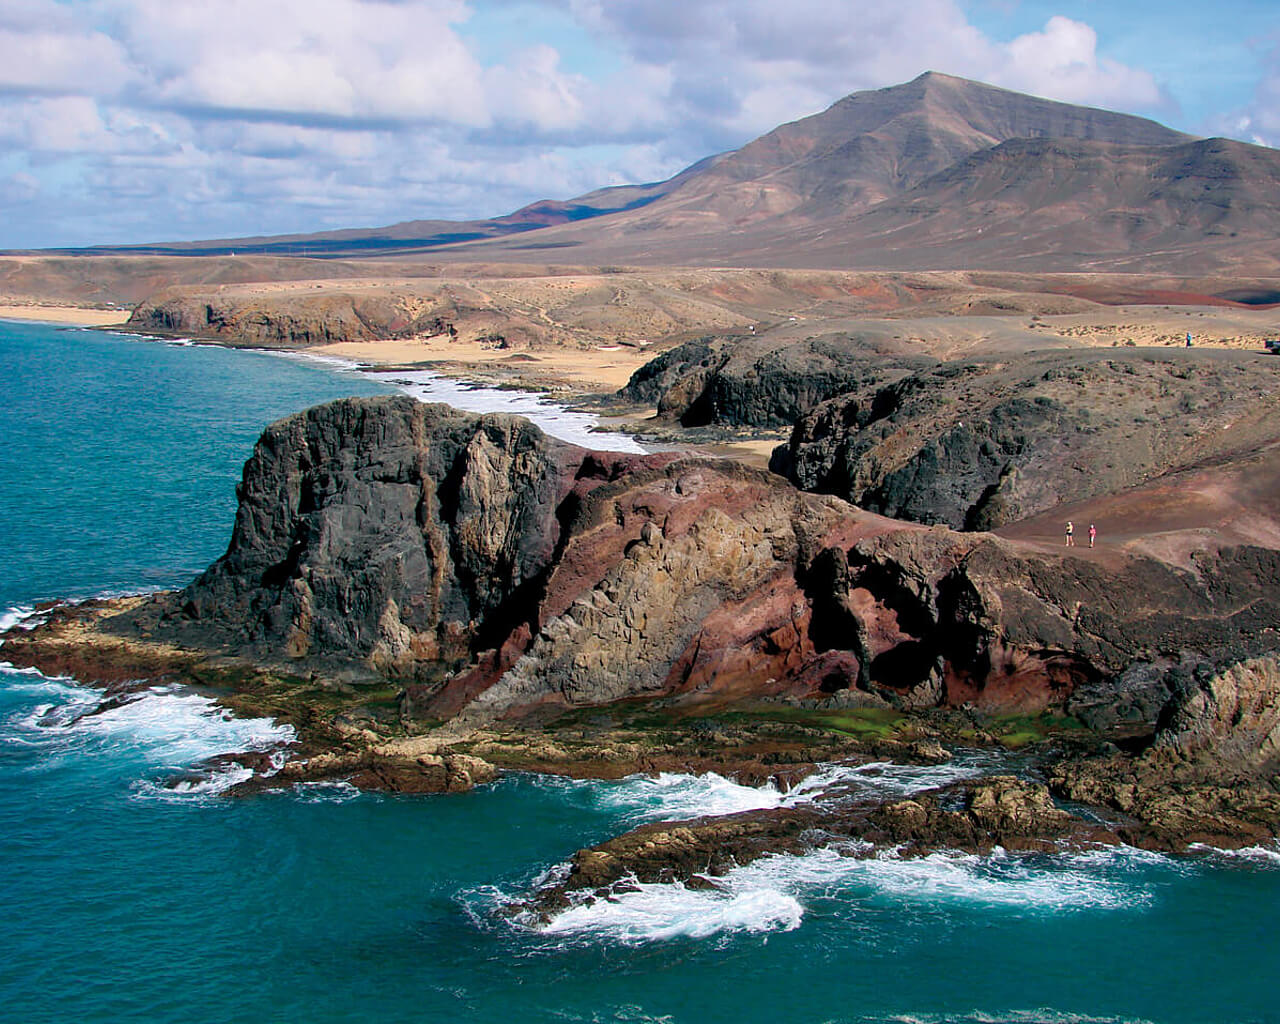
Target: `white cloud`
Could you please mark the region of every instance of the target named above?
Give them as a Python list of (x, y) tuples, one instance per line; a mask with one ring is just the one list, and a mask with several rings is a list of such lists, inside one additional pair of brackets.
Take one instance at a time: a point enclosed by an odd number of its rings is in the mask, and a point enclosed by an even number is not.
[(757, 132), (823, 107), (848, 92), (903, 82), (927, 70), (943, 71), (1074, 103), (1111, 104), (1129, 109), (1159, 105), (1164, 99), (1152, 74), (1099, 56), (1097, 34), (1089, 25), (1057, 15), (1043, 29), (1000, 44), (970, 25), (956, 0), (904, 0), (856, 7), (815, 0), (685, 0), (677, 5), (657, 5), (648, 0), (569, 0), (569, 7), (598, 33), (620, 47), (637, 64), (666, 68), (672, 81), (668, 98), (673, 120), (714, 119), (726, 133)]
[[(550, 9), (584, 28), (613, 60), (610, 71), (579, 72), (583, 64), (535, 35), (509, 47), (500, 63), (482, 61), (469, 41), (487, 0), (7, 0), (0, 10), (0, 151), (10, 185), (0, 191), (0, 244), (75, 244), (369, 225), (413, 218), (492, 216), (541, 197), (565, 198), (604, 184), (659, 179), (712, 152), (738, 145), (777, 124), (816, 112), (850, 91), (899, 83), (931, 68), (1071, 101), (1130, 108), (1161, 102), (1151, 75), (1100, 56), (1097, 35), (1088, 25), (1056, 16), (1041, 30), (1007, 42), (994, 41), (969, 23), (958, 0), (881, 0), (856, 5), (807, 0), (509, 0)], [(62, 207), (27, 210), (11, 198), (29, 187), (15, 173), (56, 184)], [(1261, 99), (1251, 121), (1258, 131), (1275, 132)]]
[(1265, 56), (1263, 76), (1257, 84), (1251, 102), (1243, 109), (1226, 113), (1213, 120), (1206, 128), (1209, 133), (1220, 134), (1269, 147), (1280, 148), (1280, 45)]
[(1053, 16), (1042, 31), (1019, 36), (1002, 49), (1003, 65), (992, 69), (991, 81), (1069, 102), (1127, 108), (1157, 106), (1165, 100), (1152, 74), (1099, 56), (1097, 52), (1097, 33), (1089, 25), (1061, 16)]
[[(78, 30), (73, 26), (64, 26), (61, 31), (45, 27), (0, 22), (0, 92), (116, 94), (136, 80), (122, 45), (100, 32)], [(36, 5), (23, 5), (24, 14)]]

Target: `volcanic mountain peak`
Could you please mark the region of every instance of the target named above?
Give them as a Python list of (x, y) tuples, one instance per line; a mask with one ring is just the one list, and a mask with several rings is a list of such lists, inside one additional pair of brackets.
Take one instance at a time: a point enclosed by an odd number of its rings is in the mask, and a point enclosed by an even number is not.
[(1038, 98), (935, 72), (927, 72), (910, 82), (887, 88), (850, 94), (820, 113), (781, 126), (736, 151), (718, 158), (704, 173), (689, 180), (677, 194), (707, 195), (739, 182), (766, 183), (806, 198), (825, 195), (829, 205), (866, 206), (910, 187), (975, 152), (1014, 138), (1046, 137), (1156, 146), (1174, 145), (1192, 138), (1147, 119)]
[(502, 218), (458, 223), (417, 221), (386, 228), (278, 238), (143, 248), (176, 253), (309, 251), (309, 255), (431, 253), (434, 259), (546, 263), (549, 250), (575, 264), (641, 264), (880, 269), (1154, 270), (1202, 273), (1225, 269), (1269, 274), (1280, 266), (1274, 247), (1274, 226), (1280, 223), (1280, 153), (1227, 140), (1199, 140), (1144, 118), (1040, 98), (936, 72), (928, 72), (902, 85), (850, 94), (821, 112), (780, 126), (737, 150), (704, 159), (664, 182), (601, 189), (570, 200), (536, 202)]

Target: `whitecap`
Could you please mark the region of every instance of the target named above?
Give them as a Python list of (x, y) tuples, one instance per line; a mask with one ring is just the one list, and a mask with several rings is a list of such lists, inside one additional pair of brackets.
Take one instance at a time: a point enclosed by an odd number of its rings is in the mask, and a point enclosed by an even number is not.
[[(67, 680), (48, 679), (36, 673), (11, 681), (37, 701), (7, 718), (6, 739), (41, 750), (42, 758), (31, 767), (44, 771), (68, 759), (108, 757), (135, 764), (148, 777), (134, 786), (135, 795), (146, 797), (191, 797), (220, 793), (253, 775), (253, 770), (234, 762), (234, 754), (268, 754), (268, 775), (283, 765), (286, 747), (297, 740), (294, 727), (265, 718), (238, 718), (206, 696), (172, 687), (148, 687), (104, 702), (101, 694)], [(215, 758), (227, 761), (212, 767), (200, 767)], [(189, 777), (168, 782), (178, 773)]]
[(662, 884), (632, 883), (633, 889), (617, 896), (577, 905), (559, 914), (539, 929), (543, 934), (561, 936), (584, 935), (630, 944), (684, 938), (703, 939), (722, 934), (789, 931), (799, 927), (804, 912), (798, 900), (788, 894), (769, 889), (746, 890), (741, 892), (690, 889), (680, 883)]
[(296, 798), (303, 803), (347, 803), (364, 795), (359, 788), (347, 781), (320, 781), (295, 783), (292, 790)]
[(1150, 890), (1131, 879), (1113, 877), (1084, 863), (1073, 863), (1071, 856), (1010, 854), (998, 849), (988, 857), (953, 852), (910, 858), (888, 850), (871, 856), (868, 844), (853, 842), (800, 854), (774, 854), (709, 880), (710, 888), (690, 888), (681, 883), (624, 883), (605, 900), (586, 895), (547, 922), (520, 921), (542, 934), (582, 936), (631, 944), (683, 937), (699, 939), (719, 934), (789, 931), (801, 925), (807, 900), (838, 899), (855, 915), (864, 903), (964, 906), (1029, 913), (1120, 910), (1146, 906), (1153, 900)]
[(254, 770), (232, 763), (215, 770), (188, 778), (161, 780), (140, 780), (133, 785), (133, 794), (138, 798), (165, 801), (187, 801), (193, 798), (205, 798), (218, 796), (235, 786), (254, 777)]
[(940, 765), (901, 765), (883, 761), (860, 765), (826, 764), (788, 790), (782, 790), (772, 780), (761, 786), (750, 786), (711, 772), (703, 774), (661, 773), (657, 776), (635, 775), (611, 783), (585, 782), (578, 785), (593, 787), (600, 807), (621, 813), (628, 822), (684, 819), (800, 805), (838, 794), (854, 798), (903, 797), (985, 774), (1000, 766), (999, 759), (980, 753), (966, 753)]
[(1191, 845), (1188, 850), (1227, 862), (1239, 862), (1269, 868), (1280, 868), (1280, 839), (1269, 844), (1233, 849), (1223, 849), (1199, 843)]
[(1153, 1024), (1145, 1018), (1109, 1016), (1098, 1016), (1048, 1008), (996, 1011), (949, 1012), (944, 1016), (929, 1014), (898, 1014), (876, 1018), (862, 1018), (863, 1024), (869, 1024), (873, 1021), (882, 1021), (886, 1024)]
[(1114, 877), (1085, 863), (1073, 863), (1072, 856), (1012, 855), (998, 849), (989, 856), (941, 852), (922, 857), (904, 858), (887, 851), (874, 857), (855, 860), (837, 870), (841, 881), (858, 883), (878, 896), (919, 903), (955, 903), (1045, 912), (1092, 909), (1113, 910), (1149, 905), (1153, 896), (1144, 886)]
[[(11, 606), (0, 613), (0, 634), (15, 628), (27, 630), (33, 629), (45, 620), (44, 614), (36, 611), (33, 607), (25, 605)], [(4, 640), (0, 638), (0, 645)]]
[(637, 775), (627, 777), (615, 783), (598, 784), (597, 801), (601, 807), (619, 812), (629, 821), (674, 820), (704, 816), (716, 816), (779, 807), (786, 797), (773, 782), (758, 787), (742, 784), (715, 773), (697, 775), (665, 772), (655, 776)]

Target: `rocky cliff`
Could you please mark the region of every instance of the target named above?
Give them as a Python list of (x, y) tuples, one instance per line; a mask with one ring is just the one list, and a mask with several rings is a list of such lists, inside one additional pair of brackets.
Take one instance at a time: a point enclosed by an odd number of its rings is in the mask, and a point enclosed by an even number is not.
[(888, 516), (972, 530), (992, 529), (1060, 505), (1129, 488), (1169, 472), (1233, 456), (1280, 436), (1272, 411), (1280, 386), (1280, 366), (1261, 355), (1220, 351), (1115, 349), (1047, 352), (1015, 359), (944, 363), (889, 383), (852, 391), (821, 405), (797, 422), (787, 449), (776, 456), (774, 465), (805, 489), (835, 494)]
[(235, 529), (227, 554), (167, 605), (155, 629), (190, 642), (244, 649), (294, 664), (402, 680), (404, 712), (423, 719), (522, 717), (541, 707), (595, 706), (644, 697), (717, 704), (774, 697), (904, 708), (970, 706), (1007, 712), (1071, 708), (1107, 734), (1150, 740), (1190, 661), (1213, 672), (1274, 649), (1280, 609), (1280, 552), (1246, 546), (1202, 555), (1191, 572), (1138, 556), (1116, 567), (1031, 550), (996, 538), (891, 522), (830, 497), (802, 493), (775, 476), (721, 461), (664, 456), (604, 456), (553, 441), (523, 419), (476, 416), (402, 399), (346, 400), (283, 420), (267, 430), (245, 468)]
[(456, 666), (469, 657), (472, 642), (485, 633), (506, 635), (533, 614), (562, 537), (561, 517), (571, 497), (626, 467), (627, 457), (608, 458), (552, 441), (526, 420), (507, 416), (478, 417), (405, 398), (339, 401), (277, 422), (265, 432), (245, 467), (229, 551), (177, 597), (183, 622), (222, 641), (292, 658), (346, 661), (395, 677)]
[(321, 294), (296, 294), (285, 300), (271, 293), (244, 295), (186, 289), (167, 289), (148, 297), (135, 308), (127, 326), (147, 333), (215, 340), (225, 344), (290, 348), (350, 341), (369, 341), (456, 334), (452, 311), (424, 303), (407, 303), (397, 296), (327, 289)]

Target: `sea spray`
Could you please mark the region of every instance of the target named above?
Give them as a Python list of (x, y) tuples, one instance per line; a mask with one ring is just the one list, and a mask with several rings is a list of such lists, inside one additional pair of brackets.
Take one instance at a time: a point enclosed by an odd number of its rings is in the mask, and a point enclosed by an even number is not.
[(655, 776), (634, 775), (612, 783), (576, 783), (581, 787), (589, 787), (600, 806), (619, 813), (634, 823), (715, 816), (780, 807), (793, 807), (836, 796), (858, 799), (903, 797), (1009, 768), (1002, 754), (983, 751), (963, 751), (944, 763), (933, 765), (904, 765), (881, 761), (858, 765), (831, 764), (822, 766), (791, 788), (783, 791), (773, 780), (759, 786), (746, 785), (712, 772), (702, 774), (662, 773)]
[(716, 877), (698, 876), (701, 884), (622, 882), (605, 898), (588, 893), (571, 894), (572, 905), (544, 922), (525, 917), (522, 923), (543, 934), (580, 936), (628, 944), (741, 932), (787, 931), (799, 927), (809, 905), (818, 899), (851, 914), (908, 904), (942, 906), (953, 904), (1021, 915), (1141, 909), (1154, 899), (1150, 885), (1122, 867), (1124, 859), (1132, 856), (1149, 869), (1146, 853), (1126, 849), (1079, 855), (1012, 854), (999, 849), (986, 856), (944, 851), (921, 857), (901, 857), (895, 850), (873, 852), (869, 846), (855, 841), (823, 847), (804, 854), (772, 854)]
[[(0, 671), (9, 693), (26, 697), (31, 702), (7, 715), (4, 724), (7, 739), (40, 749), (44, 766), (49, 768), (66, 759), (102, 759), (133, 764), (144, 777), (133, 782), (133, 791), (140, 797), (180, 797), (216, 795), (253, 776), (254, 771), (234, 761), (235, 754), (268, 754), (268, 774), (283, 765), (284, 749), (297, 739), (294, 727), (263, 718), (237, 718), (211, 698), (176, 687), (152, 686), (103, 702), (102, 695), (71, 680), (48, 678), (34, 670), (4, 669)], [(216, 766), (205, 766), (214, 758), (220, 759)]]

